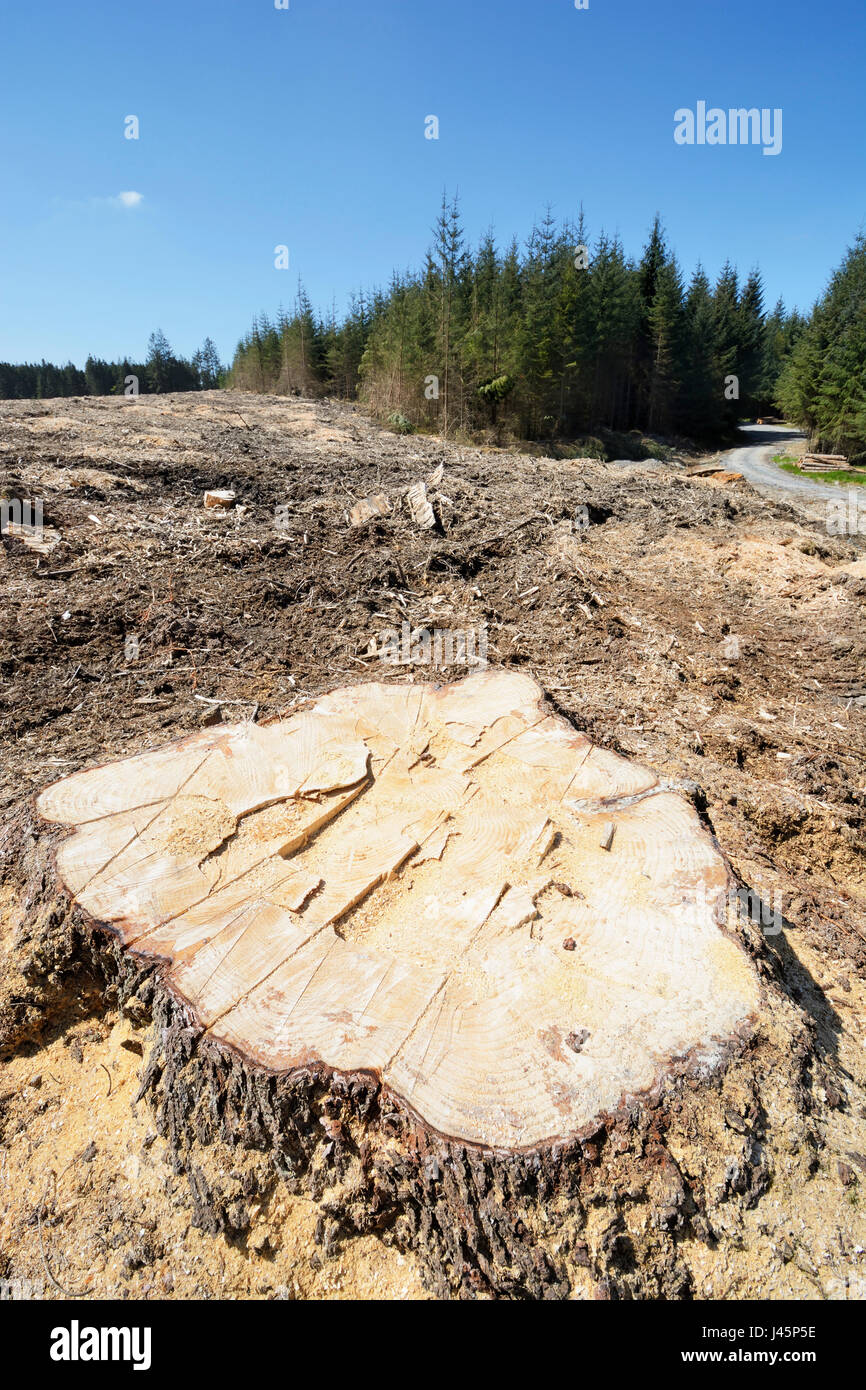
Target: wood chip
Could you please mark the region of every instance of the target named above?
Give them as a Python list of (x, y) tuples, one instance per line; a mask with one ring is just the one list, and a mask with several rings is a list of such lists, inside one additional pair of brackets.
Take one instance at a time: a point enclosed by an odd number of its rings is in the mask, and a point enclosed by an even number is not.
[(225, 510), (229, 510), (234, 507), (236, 499), (236, 493), (231, 490), (221, 490), (218, 489), (206, 491), (204, 495), (204, 505), (206, 509)]
[(392, 505), (388, 496), (384, 492), (359, 500), (351, 509), (349, 515), (349, 524), (354, 527), (359, 526), (374, 518), (388, 515), (392, 510)]
[(413, 521), (424, 529), (430, 529), (435, 525), (436, 519), (432, 505), (426, 496), (426, 487), (424, 482), (418, 482), (407, 489), (406, 499)]

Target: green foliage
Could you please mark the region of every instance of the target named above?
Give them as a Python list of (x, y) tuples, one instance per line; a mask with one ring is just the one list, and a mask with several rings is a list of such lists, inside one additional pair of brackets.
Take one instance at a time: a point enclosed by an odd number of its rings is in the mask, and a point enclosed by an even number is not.
[[(593, 246), (582, 210), (576, 222), (558, 225), (548, 209), (522, 248), (515, 241), (501, 251), (488, 230), (474, 251), (468, 249), (456, 199), (443, 198), (422, 269), (392, 277), (389, 289), (354, 299), (345, 320), (317, 318), (300, 286), (291, 318), (282, 313), (274, 326), (260, 315), (236, 351), (230, 383), (251, 389), (358, 397), (384, 422), (401, 415), (415, 427), (468, 438), (474, 431), (555, 442), (603, 431), (685, 435), (712, 442), (731, 434), (741, 416), (766, 409), (798, 322), (780, 305), (766, 318), (760, 277), (753, 271), (740, 289), (735, 269), (726, 265), (714, 289), (699, 267), (687, 288), (657, 216), (639, 262), (628, 259), (619, 240), (600, 233)], [(739, 377), (740, 398), (725, 399), (725, 377)], [(642, 457), (660, 447), (643, 440)], [(588, 248), (588, 265), (576, 248)]]
[(477, 387), (477, 392), (480, 397), (489, 403), (497, 403), (505, 399), (508, 394), (514, 389), (514, 379), (507, 374), (503, 374)]
[(164, 334), (159, 330), (150, 337), (148, 359), (144, 364), (126, 360), (109, 362), (89, 355), (83, 372), (70, 363), (61, 368), (44, 361), (40, 365), (0, 363), (0, 399), (61, 397), (68, 396), (124, 394), (127, 377), (137, 377), (139, 392), (174, 392), (214, 388), (220, 385), (225, 372), (211, 338), (206, 338), (203, 346), (190, 361), (174, 355)]
[(866, 459), (866, 237), (859, 234), (808, 320), (796, 326), (791, 349), (783, 365), (776, 392), (776, 402), (785, 416), (809, 432), (813, 450), (845, 454), (851, 461)]
[(224, 370), (220, 361), (216, 347), (211, 338), (207, 336), (202, 347), (192, 356), (191, 365), (198, 381), (199, 388), (205, 390), (215, 389), (219, 386)]
[[(71, 364), (0, 364), (0, 397), (122, 393), (126, 376), (137, 375), (141, 390), (159, 392), (232, 386), (253, 391), (360, 398), (378, 418), (401, 430), (420, 428), (464, 438), (514, 436), (552, 443), (601, 434), (610, 457), (640, 448), (643, 458), (661, 448), (644, 435), (678, 435), (713, 444), (731, 436), (740, 420), (768, 414), (776, 407), (811, 433), (814, 448), (866, 459), (866, 241), (860, 236), (808, 319), (786, 311), (781, 300), (766, 314), (760, 273), (753, 269), (741, 286), (736, 269), (727, 263), (713, 286), (700, 266), (686, 283), (656, 215), (639, 260), (628, 258), (619, 240), (600, 232), (593, 244), (582, 210), (576, 222), (558, 225), (548, 209), (524, 244), (499, 249), (490, 230), (473, 250), (468, 248), (457, 201), (443, 196), (429, 251), (420, 270), (392, 276), (388, 289), (354, 295), (343, 319), (317, 314), (300, 282), (290, 314), (280, 307), (275, 321), (260, 313), (239, 343), (230, 369), (223, 367), (209, 337), (189, 361), (175, 355), (162, 332), (153, 333), (144, 365), (89, 357), (83, 372)], [(575, 251), (588, 247), (588, 264)]]

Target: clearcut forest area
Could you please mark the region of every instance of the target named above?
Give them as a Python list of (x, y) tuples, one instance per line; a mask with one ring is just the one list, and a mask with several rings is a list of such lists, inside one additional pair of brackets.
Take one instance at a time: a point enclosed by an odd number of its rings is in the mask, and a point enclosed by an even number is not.
[[(44, 500), (41, 539), (7, 526), (0, 550), (0, 1048), (0, 1276), (56, 1298), (528, 1297), (758, 1299), (864, 1298), (866, 795), (866, 542), (855, 526), (829, 534), (822, 492), (757, 489), (735, 467), (696, 472), (697, 453), (614, 463), (395, 432), (336, 400), (210, 390), (128, 397), (103, 395), (0, 401), (1, 498)], [(483, 633), (487, 664), (433, 666), (422, 633)], [(301, 975), (272, 951), (277, 936), (315, 918), (323, 951)], [(229, 897), (210, 926), (195, 925), (190, 875)], [(694, 912), (694, 930), (650, 951), (658, 913)], [(290, 1029), (315, 999), (327, 1033), (299, 1051)], [(474, 1076), (466, 1058), (488, 1046), (493, 1008), (514, 1027)], [(461, 912), (490, 893), (477, 935), (463, 939)], [(229, 960), (250, 989), (213, 1002)], [(316, 745), (290, 795), (279, 772)], [(250, 864), (298, 871), (276, 891)], [(388, 633), (405, 634), (411, 662), (391, 664)], [(691, 900), (697, 883), (712, 886), (710, 915)], [(363, 1006), (340, 992), (339, 969), (363, 992)], [(413, 922), (413, 942), (394, 944), (396, 919)], [(556, 1000), (545, 982), (572, 970)], [(162, 761), (117, 761), (163, 748)], [(341, 874), (342, 907), (325, 912)], [(254, 771), (232, 754), (253, 749)]]

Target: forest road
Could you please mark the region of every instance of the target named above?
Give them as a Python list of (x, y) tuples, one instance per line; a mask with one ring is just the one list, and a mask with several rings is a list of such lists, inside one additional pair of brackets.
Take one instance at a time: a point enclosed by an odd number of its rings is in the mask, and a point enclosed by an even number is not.
[(722, 457), (726, 467), (732, 471), (740, 473), (760, 492), (779, 498), (780, 493), (796, 493), (798, 502), (814, 501), (823, 512), (827, 499), (845, 498), (845, 484), (819, 483), (785, 471), (772, 461), (774, 454), (784, 452), (785, 441), (802, 439), (803, 435), (789, 426), (761, 425), (740, 426), (740, 433), (749, 440), (748, 445), (728, 451)]

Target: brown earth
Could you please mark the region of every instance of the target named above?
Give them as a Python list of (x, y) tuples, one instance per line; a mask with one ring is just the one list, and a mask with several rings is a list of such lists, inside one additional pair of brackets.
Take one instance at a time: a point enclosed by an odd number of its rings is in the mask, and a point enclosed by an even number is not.
[[(0, 498), (44, 499), (47, 554), (32, 550), (19, 534), (0, 547), (0, 1278), (61, 1298), (65, 1291), (129, 1297), (425, 1297), (427, 1271), (417, 1257), (369, 1234), (332, 1242), (316, 1202), (277, 1188), (249, 1201), (240, 1227), (207, 1233), (145, 1099), (131, 1106), (150, 1031), (148, 1011), (103, 989), (78, 957), (75, 937), (57, 920), (40, 929), (22, 896), (20, 827), (33, 791), (77, 768), (166, 742), (221, 712), (223, 720), (285, 713), (333, 686), (365, 679), (432, 679), (431, 667), (395, 668), (381, 660), (382, 630), (487, 628), (489, 662), (530, 672), (554, 705), (597, 741), (690, 788), (742, 883), (781, 910), (786, 928), (764, 933), (759, 951), (791, 1013), (778, 1012), (749, 1059), (732, 1061), (720, 1086), (731, 1117), (717, 1140), (726, 1201), (715, 1209), (712, 1235), (682, 1241), (687, 1297), (863, 1297), (866, 1293), (866, 564), (862, 540), (831, 536), (788, 503), (661, 466), (575, 463), (386, 433), (347, 407), (220, 392), (162, 398), (0, 402)], [(444, 477), (429, 489), (439, 521), (420, 530), (402, 507), (350, 528), (348, 510), (361, 498), (401, 490), (444, 464)], [(593, 1293), (582, 1251), (621, 1237), (599, 1225), (611, 1202), (587, 1224), (571, 1281), (574, 1296)], [(238, 506), (224, 516), (204, 508), (205, 488), (234, 488)], [(673, 1125), (667, 1147), (687, 1176), (695, 1163)], [(653, 1288), (630, 1274), (619, 1296), (649, 1296)], [(786, 1028), (800, 1071), (786, 1075)], [(761, 1117), (750, 1084), (761, 1073)], [(450, 667), (439, 678), (455, 679), (465, 667)]]

